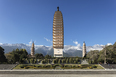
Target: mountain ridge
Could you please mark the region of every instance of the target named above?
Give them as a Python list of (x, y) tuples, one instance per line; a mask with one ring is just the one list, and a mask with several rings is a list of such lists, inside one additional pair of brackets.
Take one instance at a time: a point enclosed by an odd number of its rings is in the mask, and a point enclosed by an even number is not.
[[(8, 43), (2, 44), (0, 42), (0, 46), (4, 48), (5, 49), (4, 52), (6, 53), (10, 52), (14, 49), (19, 48), (17, 49), (22, 49), (22, 48), (27, 50), (27, 51), (30, 55), (31, 49), (31, 45), (23, 44), (22, 43), (18, 44), (6, 44)], [(82, 57), (82, 46), (76, 46), (68, 45), (64, 45), (64, 54), (66, 54), (70, 56), (74, 56), (75, 58), (75, 56)], [(36, 45), (35, 46), (35, 54), (38, 53), (42, 53), (44, 56), (48, 54), (52, 56), (53, 56), (53, 50), (52, 46), (37, 45)], [(100, 50), (98, 51), (102, 50), (104, 45), (95, 44), (97, 45), (90, 46), (86, 46), (86, 51), (89, 52), (91, 50)]]

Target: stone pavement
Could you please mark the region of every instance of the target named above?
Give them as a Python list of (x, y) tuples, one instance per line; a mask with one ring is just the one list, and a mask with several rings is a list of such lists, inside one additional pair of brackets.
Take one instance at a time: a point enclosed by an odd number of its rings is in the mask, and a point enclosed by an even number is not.
[(63, 74), (116, 74), (116, 70), (102, 70), (104, 69), (100, 70), (101, 69), (97, 70), (0, 70), (0, 74), (60, 74), (58, 75)]
[(9, 70), (14, 68), (17, 64), (0, 64), (0, 70)]
[(106, 69), (116, 69), (116, 64), (99, 64), (102, 66)]
[(65, 74), (27, 74), (21, 75), (23, 74), (19, 75), (21, 74), (9, 74), (11, 75), (7, 74), (0, 74), (0, 77), (116, 77), (116, 74), (100, 74), (102, 75), (98, 74), (93, 74), (95, 75), (87, 74), (88, 75), (84, 74), (85, 75), (79, 74), (67, 74), (69, 75)]

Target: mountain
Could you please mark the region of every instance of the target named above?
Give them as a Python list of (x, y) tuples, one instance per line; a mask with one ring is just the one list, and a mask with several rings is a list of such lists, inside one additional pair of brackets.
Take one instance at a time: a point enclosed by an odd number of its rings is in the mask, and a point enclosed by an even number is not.
[[(65, 45), (64, 48), (64, 52), (63, 52), (65, 57), (70, 57), (68, 56), (72, 57), (76, 57), (75, 56), (81, 57), (82, 55), (82, 46), (77, 46)], [(0, 42), (0, 46), (4, 48), (5, 49), (4, 52), (7, 53), (12, 51), (12, 50), (17, 48), (22, 49), (22, 48), (27, 50), (27, 51), (30, 55), (31, 49), (31, 45), (21, 44), (9, 44), (5, 43), (7, 44), (1, 44)], [(52, 46), (37, 45), (35, 45), (35, 54), (38, 53), (42, 53), (44, 56), (48, 54), (49, 55), (53, 56), (53, 50)], [(104, 48), (101, 48), (105, 45), (101, 45), (97, 44), (96, 45), (90, 46), (86, 46), (87, 52), (89, 52), (91, 50), (101, 50)]]

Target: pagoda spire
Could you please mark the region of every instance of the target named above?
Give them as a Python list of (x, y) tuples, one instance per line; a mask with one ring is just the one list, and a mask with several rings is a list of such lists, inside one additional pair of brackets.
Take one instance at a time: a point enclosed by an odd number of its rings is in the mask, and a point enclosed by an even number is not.
[(57, 7), (57, 11), (59, 11), (59, 7)]
[(34, 45), (34, 41), (33, 41), (31, 49), (31, 56), (33, 57), (35, 53)]
[(84, 40), (83, 45), (83, 51), (82, 56), (83, 58), (86, 54), (86, 45)]

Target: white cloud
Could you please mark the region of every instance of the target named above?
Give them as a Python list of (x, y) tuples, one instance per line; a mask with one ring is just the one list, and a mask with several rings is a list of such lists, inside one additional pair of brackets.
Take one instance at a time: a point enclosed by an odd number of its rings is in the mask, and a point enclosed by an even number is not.
[[(33, 43), (32, 38), (29, 43), (29, 45), (33, 45), (31, 44)], [(35, 45), (36, 41), (36, 39), (34, 42)]]
[(79, 41), (74, 41), (72, 42), (78, 46), (79, 46), (81, 45), (77, 42)]
[(107, 43), (107, 47), (109, 45), (112, 45), (112, 43)]
[(33, 44), (32, 43), (32, 38), (31, 41), (30, 40), (29, 45)]
[(45, 40), (51, 43), (52, 43), (52, 41), (44, 37)]
[(3, 43), (0, 43), (0, 45), (3, 45)]

